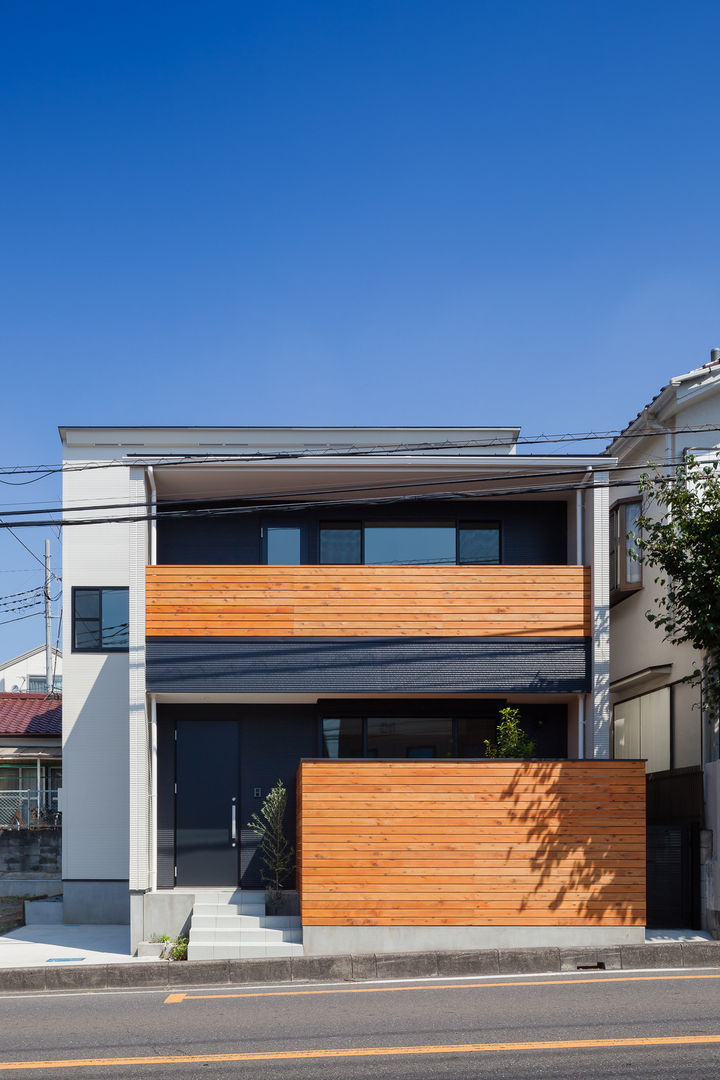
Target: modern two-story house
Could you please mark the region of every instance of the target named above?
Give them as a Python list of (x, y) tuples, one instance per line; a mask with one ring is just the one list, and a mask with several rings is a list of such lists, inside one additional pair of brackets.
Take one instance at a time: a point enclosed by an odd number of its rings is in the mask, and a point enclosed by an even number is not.
[[(64, 451), (64, 740), (64, 912), (70, 922), (130, 922), (134, 945), (154, 932), (178, 932), (203, 894), (262, 889), (256, 836), (246, 824), (278, 778), (290, 792), (287, 828), (300, 853), (297, 879), (305, 949), (309, 952), (507, 944), (642, 941), (644, 918), (644, 768), (610, 760), (608, 585), (608, 457), (519, 454), (517, 428), (60, 428)], [(487, 762), (485, 748), (505, 704), (516, 705), (536, 747), (534, 762)]]

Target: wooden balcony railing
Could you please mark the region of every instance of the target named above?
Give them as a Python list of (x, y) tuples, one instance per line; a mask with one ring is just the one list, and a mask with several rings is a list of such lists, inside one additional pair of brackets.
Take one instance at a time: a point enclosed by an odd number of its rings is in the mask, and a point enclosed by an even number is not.
[(148, 636), (220, 636), (327, 637), (350, 636), (581, 637), (591, 635), (590, 569), (582, 566), (268, 566), (264, 565), (200, 566), (155, 565), (147, 567), (146, 632)]

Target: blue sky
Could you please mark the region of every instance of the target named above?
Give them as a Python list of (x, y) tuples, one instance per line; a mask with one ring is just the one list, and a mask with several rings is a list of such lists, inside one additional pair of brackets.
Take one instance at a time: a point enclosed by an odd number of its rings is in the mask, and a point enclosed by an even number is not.
[[(672, 375), (701, 364), (720, 341), (718, 247), (720, 156), (717, 62), (720, 4), (696, 2), (465, 2), (461, 0), (249, 2), (0, 2), (0, 213), (0, 340), (5, 406), (0, 465), (59, 460), (58, 424), (522, 424), (526, 433), (618, 428)], [(39, 584), (40, 567), (11, 537), (0, 537), (0, 596)], [(0, 659), (42, 640), (42, 619), (0, 626)], [(0, 487), (2, 507), (58, 498), (58, 486)], [(39, 555), (45, 537), (26, 529), (21, 538)]]

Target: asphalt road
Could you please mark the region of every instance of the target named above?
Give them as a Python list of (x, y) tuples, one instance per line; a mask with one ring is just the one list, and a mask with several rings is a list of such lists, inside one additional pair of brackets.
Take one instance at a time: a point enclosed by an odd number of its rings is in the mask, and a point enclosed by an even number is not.
[(0, 1080), (5, 1076), (121, 1080), (157, 1078), (243, 1077), (249, 1080), (297, 1080), (371, 1077), (390, 1080), (420, 1077), (434, 1078), (613, 1077), (681, 1078), (720, 1077), (720, 972), (705, 971), (592, 973), (457, 980), (436, 979), (405, 983), (367, 983), (199, 990), (103, 992), (9, 996), (0, 998)]

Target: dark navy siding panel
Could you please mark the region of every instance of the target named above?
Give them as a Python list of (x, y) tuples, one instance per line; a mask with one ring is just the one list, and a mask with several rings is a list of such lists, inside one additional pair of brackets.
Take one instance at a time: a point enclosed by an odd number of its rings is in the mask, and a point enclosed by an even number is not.
[(148, 692), (235, 692), (239, 693), (302, 692), (467, 692), (478, 693), (541, 692), (587, 692), (590, 688), (589, 639), (555, 638), (241, 638), (157, 638), (147, 638), (146, 677)]
[(158, 718), (157, 743), (157, 882), (159, 888), (173, 888), (175, 883), (175, 805), (174, 800), (175, 778), (175, 747), (174, 724), (159, 713)]
[(161, 564), (186, 565), (229, 565), (258, 564), (260, 560), (260, 515), (218, 515), (211, 517), (172, 518), (160, 519), (157, 526), (157, 561)]
[(447, 520), (500, 521), (502, 530), (503, 563), (515, 565), (557, 565), (567, 562), (566, 539), (566, 503), (559, 501), (536, 502), (473, 500), (433, 500), (386, 503), (381, 506), (329, 506), (322, 510), (288, 511), (282, 515), (257, 513), (217, 514), (217, 504), (212, 517), (160, 518), (157, 524), (158, 564), (201, 565), (256, 564), (261, 561), (260, 526), (266, 519), (304, 526), (307, 546), (304, 558), (311, 564), (318, 562), (318, 531), (320, 523), (326, 520)]

